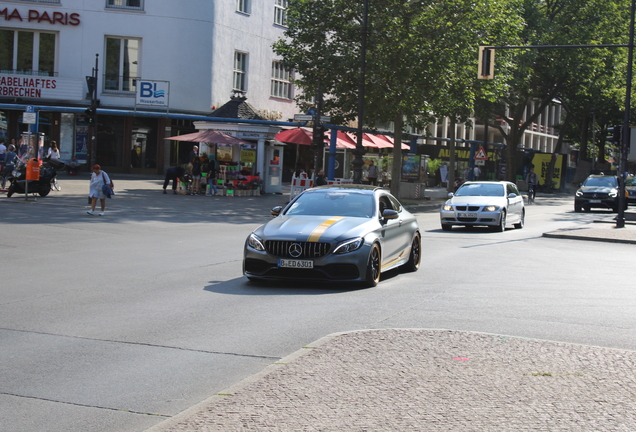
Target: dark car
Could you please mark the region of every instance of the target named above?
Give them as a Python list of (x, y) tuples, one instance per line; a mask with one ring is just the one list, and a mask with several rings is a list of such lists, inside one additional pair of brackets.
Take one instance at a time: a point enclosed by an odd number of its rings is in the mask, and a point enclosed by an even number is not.
[(632, 176), (629, 176), (625, 181), (626, 192), (627, 196), (627, 200), (629, 204), (636, 204), (636, 177)]
[(409, 271), (416, 271), (420, 265), (421, 237), (416, 218), (401, 205), (398, 200), (385, 190), (377, 187), (360, 185), (334, 185), (307, 189), (285, 207), (275, 207), (272, 212), (276, 217), (250, 234), (245, 242), (243, 268), (244, 274), (250, 281), (284, 279), (296, 281), (349, 282), (361, 282), (368, 286), (376, 286), (380, 278), (380, 274), (394, 268), (401, 267)]
[(619, 191), (618, 180), (616, 176), (604, 175), (589, 175), (577, 191), (575, 195), (575, 199), (574, 208), (575, 212), (580, 212), (584, 210), (588, 211), (592, 208), (601, 208), (610, 209), (615, 212), (619, 212)]

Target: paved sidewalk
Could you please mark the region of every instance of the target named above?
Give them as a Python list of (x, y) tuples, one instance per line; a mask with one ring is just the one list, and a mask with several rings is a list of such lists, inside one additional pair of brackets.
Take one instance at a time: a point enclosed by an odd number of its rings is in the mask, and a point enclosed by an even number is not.
[(269, 367), (260, 373), (153, 427), (147, 432), (320, 431), (379, 431), (476, 432), (499, 431), (512, 432), (535, 431), (603, 432), (636, 430), (636, 352), (460, 331), (392, 329), (351, 332), (328, 336)]

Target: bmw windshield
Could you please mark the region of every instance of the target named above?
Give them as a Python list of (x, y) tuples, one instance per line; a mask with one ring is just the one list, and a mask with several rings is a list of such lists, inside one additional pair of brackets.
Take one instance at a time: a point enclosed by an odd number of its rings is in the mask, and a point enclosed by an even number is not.
[(373, 217), (375, 208), (373, 194), (365, 193), (348, 192), (329, 190), (318, 190), (304, 192), (286, 211), (284, 215), (333, 216), (339, 216), (369, 218)]
[(504, 196), (504, 186), (500, 184), (474, 183), (467, 183), (460, 187), (454, 195), (455, 196), (476, 196), (499, 197)]

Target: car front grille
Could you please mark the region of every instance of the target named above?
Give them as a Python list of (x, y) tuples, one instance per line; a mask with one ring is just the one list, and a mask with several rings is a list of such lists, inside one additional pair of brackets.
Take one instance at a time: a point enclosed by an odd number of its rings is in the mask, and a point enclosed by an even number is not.
[(471, 212), (479, 211), (480, 207), (481, 206), (457, 206), (455, 207), (457, 211), (473, 211)]
[(582, 197), (586, 199), (606, 199), (610, 198), (608, 194), (606, 193), (583, 193)]
[[(312, 259), (324, 256), (330, 251), (330, 244), (322, 242), (307, 242), (285, 241), (269, 240), (265, 242), (265, 246), (267, 253), (273, 256), (284, 258), (303, 259)], [(298, 251), (293, 256), (290, 251)]]

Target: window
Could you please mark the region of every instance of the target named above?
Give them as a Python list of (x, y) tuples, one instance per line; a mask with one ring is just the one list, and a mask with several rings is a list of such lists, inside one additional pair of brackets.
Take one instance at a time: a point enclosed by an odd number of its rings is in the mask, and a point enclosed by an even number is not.
[(36, 31), (18, 30), (6, 30), (2, 29), (0, 32), (0, 72), (5, 73), (12, 73), (45, 76), (55, 76), (56, 34)]
[(247, 14), (249, 13), (249, 0), (237, 0), (237, 2), (236, 11), (239, 12)]
[(106, 8), (114, 9), (135, 10), (144, 10), (144, 0), (106, 0)]
[(281, 62), (277, 61), (272, 61), (271, 96), (288, 99), (292, 99), (292, 85), (290, 81), (291, 77), (291, 73), (285, 69)]
[(286, 24), (287, 14), (288, 0), (275, 0), (275, 8), (274, 10), (275, 14), (274, 23), (283, 26), (287, 25)]
[(236, 51), (234, 59), (234, 71), (233, 88), (234, 90), (245, 91), (247, 90), (246, 85), (247, 59), (247, 55), (248, 54)]
[(139, 58), (140, 40), (117, 37), (106, 37), (105, 73), (104, 90), (111, 91), (132, 92), (136, 90), (136, 80), (139, 76)]

